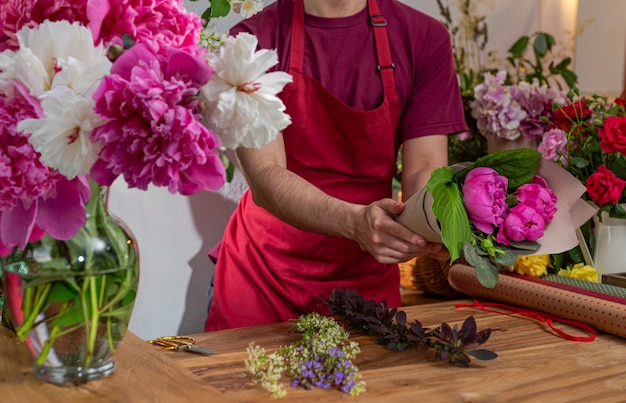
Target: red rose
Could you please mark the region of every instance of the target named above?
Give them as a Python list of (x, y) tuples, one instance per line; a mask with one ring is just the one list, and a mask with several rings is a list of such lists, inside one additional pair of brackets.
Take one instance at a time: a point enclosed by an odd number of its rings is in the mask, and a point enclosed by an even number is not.
[(598, 132), (601, 140), (600, 145), (602, 150), (607, 153), (619, 152), (622, 154), (626, 155), (626, 117), (608, 116), (604, 122), (603, 127), (599, 128)]
[(587, 106), (586, 98), (581, 99), (581, 100), (568, 105), (563, 106), (555, 111), (554, 118), (554, 122), (559, 129), (568, 132), (572, 129), (573, 123), (584, 120), (591, 115), (591, 110)]
[(599, 166), (598, 171), (589, 176), (586, 183), (586, 189), (589, 196), (593, 202), (600, 206), (603, 206), (607, 204), (618, 204), (621, 197), (626, 186), (626, 181), (620, 178), (616, 177), (614, 173), (605, 166)]

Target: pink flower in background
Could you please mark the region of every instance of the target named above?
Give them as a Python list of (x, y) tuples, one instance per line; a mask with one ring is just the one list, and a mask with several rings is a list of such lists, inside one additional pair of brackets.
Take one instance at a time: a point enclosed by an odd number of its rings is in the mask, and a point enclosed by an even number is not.
[(546, 225), (551, 222), (557, 210), (556, 207), (556, 203), (557, 199), (555, 194), (549, 189), (545, 179), (539, 176), (535, 176), (532, 181), (519, 187), (516, 192), (516, 195), (518, 202), (534, 209), (537, 213), (541, 215)]
[(542, 237), (544, 233), (545, 223), (541, 214), (531, 207), (525, 204), (518, 204), (510, 209), (497, 234), (496, 240), (504, 245), (508, 245), (512, 242), (534, 241)]
[(198, 46), (202, 25), (202, 21), (199, 16), (186, 11), (182, 4), (182, 0), (88, 0), (87, 13), (89, 24), (94, 36), (108, 45), (112, 43), (121, 45), (121, 35), (128, 34), (137, 43), (143, 43), (149, 46), (156, 52), (162, 55), (166, 54), (169, 48), (177, 48), (193, 54), (205, 54), (204, 50)]
[(484, 167), (472, 169), (466, 176), (462, 190), (464, 203), (470, 221), (481, 231), (488, 234), (492, 234), (494, 230), (493, 225), (497, 226), (502, 223), (507, 213), (507, 204), (506, 200), (508, 183), (508, 179), (500, 175), (493, 169)]
[(104, 185), (110, 185), (118, 175), (123, 175), (129, 186), (146, 190), (149, 183), (168, 187), (170, 192), (186, 195), (205, 190), (215, 191), (221, 187), (225, 180), (225, 170), (218, 151), (221, 144), (219, 137), (200, 122), (199, 105), (196, 97), (201, 86), (208, 81), (213, 71), (203, 60), (181, 51), (172, 49), (167, 58), (156, 54), (145, 44), (138, 44), (120, 56), (113, 65), (110, 76), (105, 77), (94, 95), (96, 112), (110, 121), (92, 131), (92, 141), (102, 142), (102, 149), (91, 173), (95, 180)]
[(487, 138), (503, 139), (513, 141), (522, 136), (529, 139), (540, 138), (550, 127), (549, 119), (554, 115), (552, 108), (553, 104), (564, 105), (569, 102), (564, 91), (555, 90), (545, 85), (541, 85), (536, 81), (532, 83), (522, 82), (512, 85), (506, 85), (506, 71), (499, 71), (495, 76), (487, 72), (484, 77), (484, 82), (475, 87), (474, 94), (474, 100), (470, 102), (471, 114), (477, 121), (477, 126), (481, 134)]
[(521, 121), (526, 117), (526, 113), (513, 98), (509, 87), (504, 84), (506, 77), (506, 73), (502, 71), (495, 75), (485, 74), (484, 82), (475, 87), (474, 94), (474, 99), (470, 104), (472, 116), (477, 120), (477, 126), (481, 134), (488, 138), (498, 138), (510, 140), (514, 140), (521, 136), (519, 128)]
[(544, 133), (550, 129), (550, 123), (543, 118), (550, 119), (553, 115), (552, 109), (553, 104), (564, 105), (567, 101), (566, 94), (562, 91), (556, 90), (551, 88), (546, 85), (540, 85), (536, 82), (531, 83), (525, 82), (521, 82), (516, 85), (511, 86), (511, 94), (514, 99), (526, 113), (525, 118), (521, 120), (519, 127), (521, 134), (527, 138), (541, 138)]
[(566, 149), (568, 140), (565, 132), (560, 129), (551, 129), (543, 135), (542, 140), (538, 147), (538, 151), (541, 152), (543, 158), (552, 161), (556, 161), (565, 166), (567, 166), (567, 162), (568, 154)]

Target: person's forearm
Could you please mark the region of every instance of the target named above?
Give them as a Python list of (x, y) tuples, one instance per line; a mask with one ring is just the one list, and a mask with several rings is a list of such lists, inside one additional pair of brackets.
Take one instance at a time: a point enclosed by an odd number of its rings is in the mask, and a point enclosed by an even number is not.
[(264, 208), (282, 220), (298, 228), (313, 232), (328, 235), (354, 239), (354, 221), (364, 207), (346, 202), (328, 195), (304, 179), (282, 167), (275, 166), (266, 168), (263, 172), (256, 172), (250, 186), (254, 201), (258, 205)]

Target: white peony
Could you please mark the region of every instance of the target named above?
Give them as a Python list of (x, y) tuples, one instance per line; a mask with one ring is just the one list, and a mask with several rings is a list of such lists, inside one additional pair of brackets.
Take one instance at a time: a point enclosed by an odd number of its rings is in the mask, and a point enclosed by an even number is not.
[(26, 119), (18, 123), (18, 130), (31, 135), (29, 139), (35, 150), (41, 154), (41, 161), (49, 167), (57, 170), (70, 179), (78, 175), (87, 174), (96, 160), (100, 146), (89, 141), (89, 135), (94, 128), (105, 122), (93, 111), (94, 103), (92, 96), (101, 79), (110, 72), (112, 63), (106, 56), (106, 51), (102, 45), (94, 46), (91, 30), (79, 24), (66, 21), (51, 22), (47, 20), (36, 28), (22, 28), (17, 34), (20, 48), (16, 51), (6, 51), (0, 54), (0, 91), (12, 94), (13, 80), (17, 80), (28, 89), (31, 95), (38, 98), (44, 113), (43, 117), (36, 119)]
[(92, 98), (92, 92), (81, 94), (67, 86), (58, 85), (48, 92), (41, 104), (45, 117), (37, 119), (25, 119), (19, 122), (17, 128), (20, 131), (31, 134), (29, 140), (35, 150), (41, 154), (40, 160), (49, 167), (56, 169), (70, 180), (78, 175), (87, 175), (97, 159), (101, 146), (97, 143), (90, 141), (89, 137), (92, 130), (105, 122), (93, 109), (95, 103)]
[(46, 20), (36, 28), (22, 28), (17, 34), (20, 49), (16, 51), (7, 50), (0, 54), (0, 91), (7, 93), (12, 93), (12, 80), (16, 79), (29, 89), (31, 95), (39, 97), (43, 95), (55, 85), (67, 85), (81, 93), (88, 91), (91, 86), (110, 71), (111, 63), (106, 56), (106, 50), (102, 45), (94, 46), (91, 30), (79, 24), (66, 21), (51, 22)]
[(281, 100), (276, 96), (293, 78), (286, 72), (265, 73), (268, 69), (277, 63), (278, 59), (275, 51), (264, 49), (256, 51), (258, 41), (255, 36), (247, 33), (241, 33), (236, 37), (228, 37), (219, 54), (207, 54), (208, 61), (215, 71), (208, 83), (201, 88), (201, 93), (206, 103), (204, 114), (204, 122), (220, 136), (223, 146), (234, 149), (240, 146), (251, 148), (258, 148), (274, 139), (278, 133), (291, 123), (290, 117), (284, 113), (285, 107)]

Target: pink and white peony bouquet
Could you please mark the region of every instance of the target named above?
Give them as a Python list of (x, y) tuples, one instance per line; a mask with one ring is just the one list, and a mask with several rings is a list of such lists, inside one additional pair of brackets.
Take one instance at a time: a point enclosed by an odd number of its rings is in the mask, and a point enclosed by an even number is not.
[(107, 186), (121, 175), (130, 187), (145, 189), (150, 185), (167, 187), (170, 192), (187, 195), (198, 192), (218, 190), (227, 179), (223, 155), (226, 148), (257, 147), (272, 140), (290, 121), (277, 95), (292, 78), (283, 72), (264, 73), (278, 61), (273, 50), (256, 51), (256, 38), (247, 34), (228, 39), (217, 55), (200, 46), (201, 18), (183, 9), (182, 0), (40, 0), (34, 1), (8, 0), (0, 14), (0, 162), (0, 256), (47, 235), (60, 240), (69, 240), (84, 224), (86, 219), (85, 204), (90, 196), (89, 181)]

